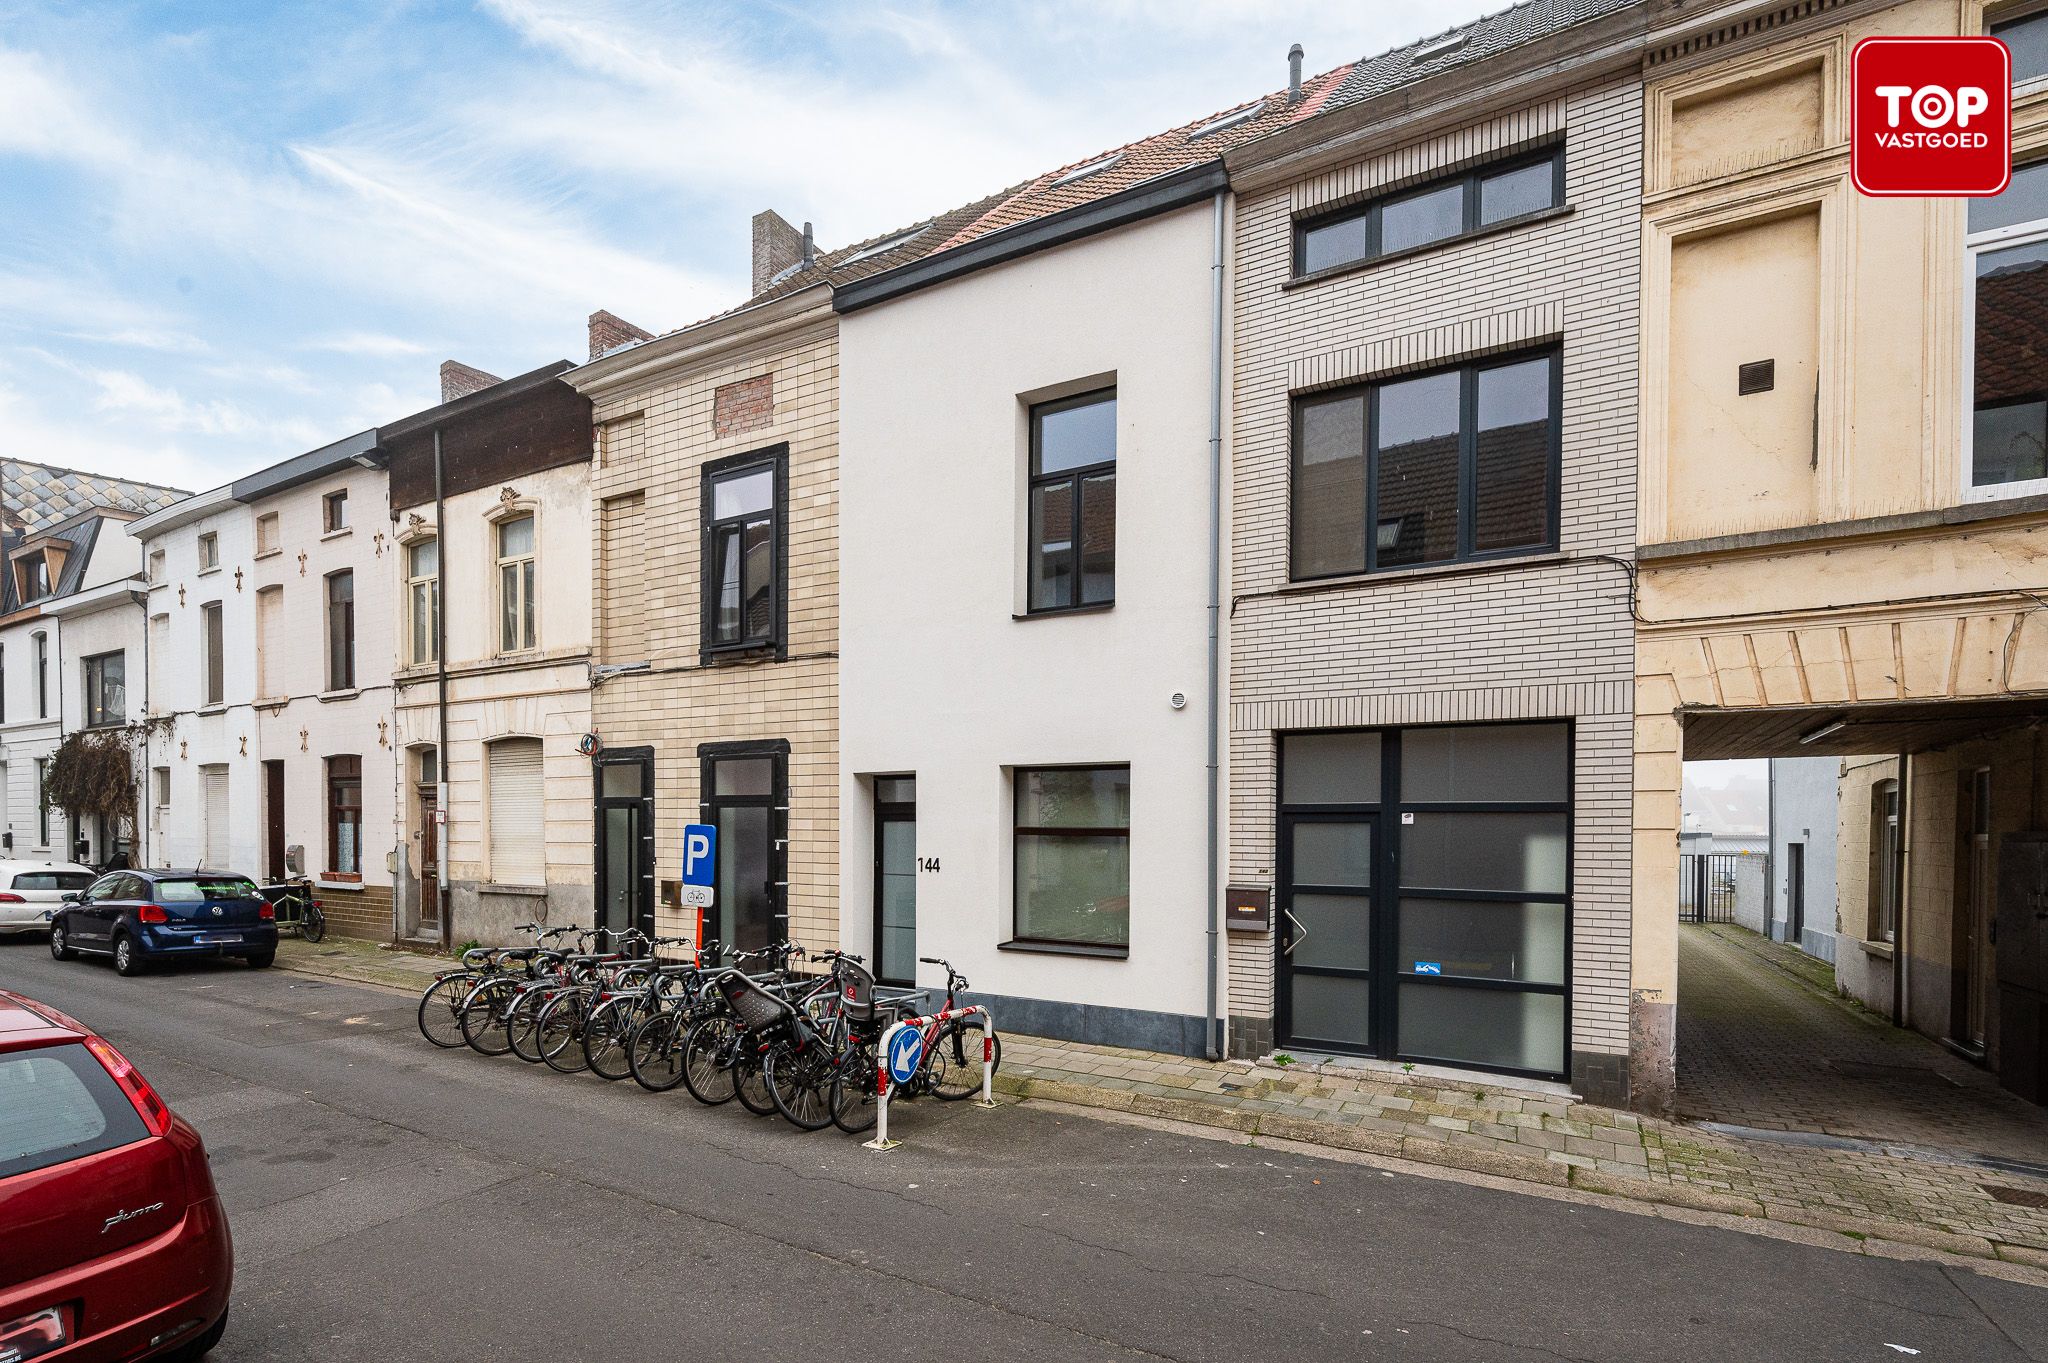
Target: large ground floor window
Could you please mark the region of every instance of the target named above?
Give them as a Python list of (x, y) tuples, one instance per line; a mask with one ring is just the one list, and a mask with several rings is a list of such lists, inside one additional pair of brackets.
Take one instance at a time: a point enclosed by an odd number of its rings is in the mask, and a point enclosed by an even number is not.
[(1567, 722), (1283, 734), (1280, 743), (1278, 985), (1280, 1034), (1290, 1045), (1557, 1077), (1566, 1073), (1570, 926), (1571, 729)]

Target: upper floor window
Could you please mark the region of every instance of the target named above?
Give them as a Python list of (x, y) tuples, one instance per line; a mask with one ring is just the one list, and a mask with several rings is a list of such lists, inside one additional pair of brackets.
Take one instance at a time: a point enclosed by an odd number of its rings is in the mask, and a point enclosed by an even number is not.
[(272, 553), (281, 549), (280, 517), (278, 512), (269, 512), (258, 517), (256, 523), (256, 550), (259, 555)]
[(197, 547), (199, 568), (202, 572), (219, 567), (218, 539), (216, 532), (208, 532), (197, 536)]
[(345, 488), (325, 494), (322, 501), (323, 515), (323, 532), (330, 533), (349, 528), (348, 492)]
[(2048, 161), (2015, 167), (2007, 191), (1994, 198), (1971, 199), (1967, 210), (1973, 399), (1965, 473), (1965, 495), (1978, 498), (2048, 491), (2048, 346), (2037, 344), (2041, 318), (2048, 309)]
[(343, 570), (326, 577), (328, 648), (328, 691), (352, 690), (356, 686), (354, 600), (352, 571)]
[(535, 608), (536, 567), (535, 518), (527, 515), (498, 523), (496, 530), (496, 560), (498, 571), (500, 619), (500, 652), (530, 651), (537, 647)]
[(201, 605), (202, 637), (202, 704), (210, 706), (224, 704), (224, 640), (222, 603), (215, 601)]
[(1991, 25), (1989, 35), (2004, 42), (2009, 50), (2014, 84), (2019, 84), (2048, 74), (2048, 10)]
[(37, 714), (39, 718), (47, 718), (49, 713), (48, 674), (48, 639), (45, 633), (39, 632), (33, 635)]
[(1290, 571), (1297, 580), (1527, 552), (1556, 544), (1558, 510), (1558, 356), (1551, 353), (1464, 366), (1298, 400), (1295, 405), (1291, 477)]
[(1034, 406), (1031, 411), (1028, 564), (1028, 607), (1033, 613), (1112, 603), (1115, 594), (1117, 411), (1117, 394), (1112, 388)]
[(147, 581), (153, 585), (165, 582), (166, 551), (160, 548), (149, 551), (147, 562)]
[(780, 447), (706, 465), (702, 492), (704, 528), (703, 612), (705, 651), (763, 648), (782, 642), (782, 520), (785, 495), (784, 451)]
[(1297, 224), (1295, 236), (1295, 273), (1308, 274), (1416, 249), (1470, 235), (1558, 207), (1564, 202), (1564, 155), (1562, 147), (1554, 147), (1529, 157), (1483, 166), (1461, 174), (1383, 196), (1366, 203)]
[(84, 703), (88, 728), (119, 725), (125, 722), (125, 652), (116, 651), (83, 659)]
[(432, 663), (438, 658), (438, 615), (439, 611), (438, 540), (426, 540), (406, 546), (406, 564), (409, 661), (414, 664)]
[(24, 603), (38, 600), (49, 595), (51, 588), (48, 561), (43, 553), (37, 552), (21, 556), (15, 562), (16, 582), (19, 599)]

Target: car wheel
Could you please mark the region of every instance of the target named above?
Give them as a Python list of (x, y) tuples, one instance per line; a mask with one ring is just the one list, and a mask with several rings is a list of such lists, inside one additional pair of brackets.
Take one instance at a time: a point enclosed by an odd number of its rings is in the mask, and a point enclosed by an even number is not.
[(142, 973), (144, 969), (144, 961), (131, 936), (123, 934), (116, 938), (114, 946), (114, 964), (118, 974), (131, 978)]
[(52, 923), (49, 941), (51, 954), (55, 960), (64, 961), (74, 959), (75, 954), (68, 945), (65, 927), (61, 921)]
[(274, 960), (275, 953), (273, 951), (248, 956), (244, 958), (250, 967), (259, 969), (271, 966)]

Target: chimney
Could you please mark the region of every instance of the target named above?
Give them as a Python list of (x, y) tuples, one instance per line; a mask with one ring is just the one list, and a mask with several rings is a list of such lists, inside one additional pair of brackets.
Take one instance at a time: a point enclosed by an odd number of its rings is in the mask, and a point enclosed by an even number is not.
[(589, 359), (593, 361), (612, 351), (632, 343), (653, 339), (652, 334), (605, 310), (590, 313), (588, 321)]
[(760, 293), (780, 273), (805, 261), (806, 236), (772, 210), (763, 210), (752, 218), (752, 293)]
[(1299, 103), (1302, 93), (1302, 67), (1305, 49), (1297, 42), (1291, 46), (1288, 55), (1289, 69), (1288, 104)]
[(443, 361), (440, 370), (441, 402), (447, 403), (496, 384), (502, 381), (499, 377), (453, 360)]

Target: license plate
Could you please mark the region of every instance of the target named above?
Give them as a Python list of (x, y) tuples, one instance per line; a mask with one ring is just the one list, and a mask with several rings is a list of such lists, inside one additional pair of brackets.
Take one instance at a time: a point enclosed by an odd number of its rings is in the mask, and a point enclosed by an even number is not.
[(54, 1307), (0, 1325), (0, 1363), (22, 1363), (49, 1354), (66, 1345), (69, 1340), (65, 1310), (60, 1307)]
[[(200, 945), (218, 945), (239, 943), (242, 939), (242, 935), (238, 933), (208, 933), (198, 935), (195, 940)], [(0, 1358), (0, 1363), (5, 1363), (4, 1358)]]

